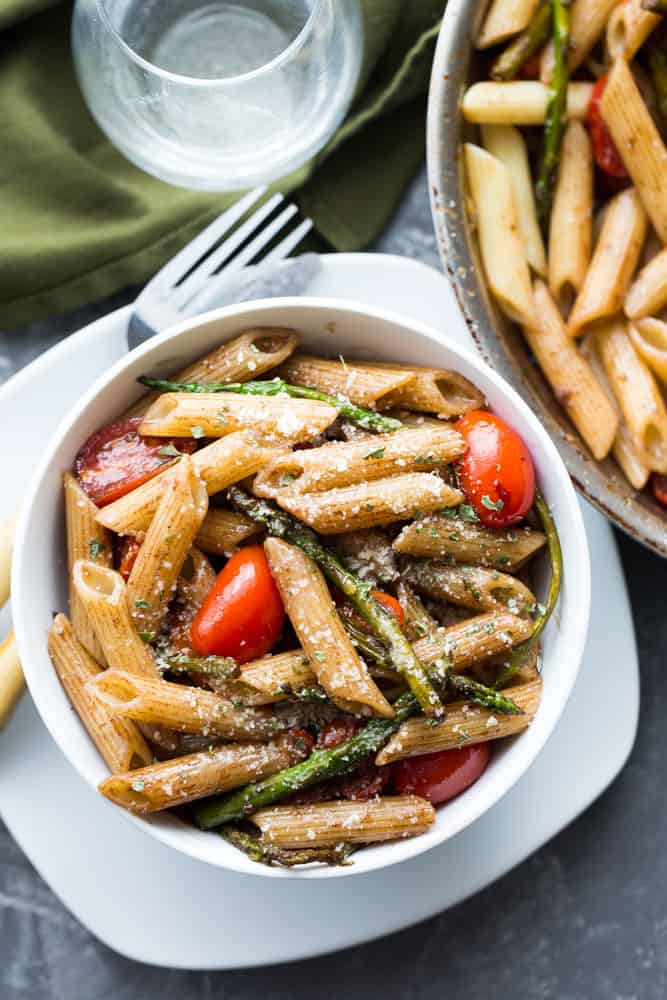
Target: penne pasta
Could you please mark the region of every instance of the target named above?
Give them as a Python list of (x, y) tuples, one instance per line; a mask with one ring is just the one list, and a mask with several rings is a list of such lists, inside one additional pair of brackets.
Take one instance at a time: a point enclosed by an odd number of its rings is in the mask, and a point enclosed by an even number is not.
[(159, 680), (151, 680), (123, 671), (108, 669), (95, 676), (87, 685), (87, 689), (120, 716), (150, 726), (157, 725), (178, 732), (236, 740), (268, 741), (282, 728), (281, 723), (264, 709), (239, 707), (208, 690)]
[(335, 396), (339, 395), (362, 407), (372, 407), (378, 405), (387, 394), (409, 382), (414, 370), (390, 365), (378, 368), (369, 363), (340, 360), (333, 361), (297, 352), (280, 368), (279, 375), (289, 383), (312, 387), (324, 393)]
[(19, 699), (25, 688), (25, 680), (19, 657), (14, 633), (10, 632), (8, 636), (0, 643), (0, 730), (6, 725)]
[(622, 321), (615, 320), (596, 331), (596, 346), (623, 416), (650, 469), (660, 472), (667, 472), (667, 409), (655, 379), (650, 370), (635, 349)]
[(436, 514), (405, 526), (392, 545), (396, 552), (418, 556), (454, 560), (458, 563), (465, 563), (510, 571), (516, 570), (544, 546), (546, 539), (544, 533), (528, 528), (490, 529), (459, 517), (452, 518)]
[(129, 605), (127, 588), (121, 576), (113, 570), (85, 560), (78, 560), (72, 570), (73, 585), (88, 615), (107, 662), (111, 668), (151, 679), (158, 679), (160, 675), (149, 646), (140, 637), (133, 624)]
[[(525, 142), (519, 130), (512, 126), (502, 125), (482, 125), (481, 130), (484, 149), (507, 167), (513, 186), (518, 224), (526, 258), (531, 268), (541, 276), (546, 277), (547, 265), (544, 244), (539, 226), (526, 146)], [(584, 129), (579, 123), (570, 123), (570, 128), (577, 126)], [(565, 157), (565, 143), (561, 156)]]
[(527, 258), (520, 234), (513, 187), (509, 172), (501, 162), (477, 146), (466, 142), (464, 150), (467, 178), (475, 208), (481, 256), (489, 285), (501, 308), (510, 319), (524, 323), (532, 319), (533, 304)]
[(638, 354), (663, 384), (667, 386), (667, 323), (662, 320), (648, 317), (627, 325), (628, 334), (633, 345)]
[(317, 448), (303, 449), (279, 456), (258, 472), (253, 484), (253, 491), (257, 496), (274, 497), (298, 493), (319, 492), (388, 477), (399, 468), (404, 473), (432, 470), (447, 464), (460, 457), (465, 449), (464, 439), (453, 428), (442, 425), (438, 428), (412, 428), (348, 442), (332, 442)]
[(593, 159), (591, 142), (586, 128), (578, 120), (569, 122), (564, 133), (549, 229), (549, 256), (548, 281), (551, 294), (561, 309), (568, 309), (583, 286), (590, 263), (592, 234), (593, 186)]
[(18, 519), (18, 511), (0, 522), (0, 607), (4, 606), (10, 595), (11, 578), (11, 567), (15, 532)]
[(313, 687), (318, 681), (305, 650), (299, 649), (293, 651), (267, 656), (241, 666), (240, 679), (244, 684), (265, 695), (269, 702), (285, 699), (287, 692)]
[[(409, 411), (437, 414), (441, 418), (448, 418), (462, 414), (485, 405), (484, 397), (471, 382), (458, 372), (444, 369), (416, 369), (411, 369), (412, 376), (409, 382), (385, 395), (381, 401), (381, 408), (404, 408)], [(385, 367), (378, 363), (377, 368)]]
[(591, 368), (597, 383), (604, 392), (617, 415), (618, 423), (618, 428), (612, 447), (612, 454), (632, 487), (636, 489), (642, 489), (647, 483), (650, 472), (641, 450), (624, 420), (603, 366), (596, 351), (594, 334), (587, 334), (582, 340), (581, 351)]
[(126, 595), (132, 619), (138, 632), (156, 635), (160, 630), (170, 601), (176, 589), (178, 577), (208, 508), (208, 495), (204, 484), (197, 474), (190, 456), (185, 456), (177, 465), (165, 486), (163, 494), (144, 540), (140, 547), (129, 577)]
[(420, 598), (410, 586), (401, 579), (396, 586), (396, 595), (405, 617), (405, 626), (404, 630), (407, 637), (411, 642), (425, 637), (438, 629), (438, 623), (429, 613), (424, 606)]
[[(571, 7), (570, 16), (568, 55), (568, 66), (571, 74), (581, 66), (605, 31), (610, 13), (619, 4), (619, 0), (574, 0)], [(540, 77), (544, 84), (552, 84), (554, 61), (553, 43), (551, 41), (543, 50), (541, 62)]]
[(624, 312), (629, 319), (636, 320), (656, 315), (667, 303), (667, 247), (655, 255), (642, 269), (637, 276), (626, 294), (624, 304)]
[(605, 89), (600, 102), (600, 112), (627, 170), (635, 185), (646, 212), (662, 242), (667, 244), (667, 191), (664, 180), (667, 169), (667, 149), (643, 100), (633, 76), (624, 59), (617, 59), (610, 71)]
[(90, 681), (103, 672), (84, 647), (79, 643), (67, 618), (59, 613), (54, 619), (48, 638), (48, 651), (56, 671), (70, 701), (76, 710), (83, 724), (112, 773), (119, 773), (150, 764), (153, 759), (153, 754), (137, 727), (130, 721), (116, 716), (89, 688)]
[(228, 555), (238, 545), (262, 531), (262, 527), (244, 515), (232, 511), (210, 507), (196, 535), (195, 544), (205, 552), (217, 555)]
[(609, 202), (600, 233), (589, 268), (568, 320), (568, 331), (571, 336), (580, 336), (588, 326), (612, 315), (620, 310), (637, 265), (646, 236), (648, 225), (647, 216), (637, 190), (630, 188), (621, 192)]
[(524, 29), (529, 23), (538, 7), (539, 0), (492, 0), (480, 31), (475, 42), (475, 48), (480, 49), (485, 49), (498, 44)]
[[(254, 435), (247, 431), (239, 431), (212, 443), (194, 453), (191, 457), (195, 471), (205, 484), (209, 495), (220, 492), (229, 486), (253, 474), (275, 455), (275, 450), (257, 445)], [(98, 523), (120, 534), (137, 534), (148, 529), (169, 477), (174, 475), (174, 465), (101, 510), (97, 517)]]
[(411, 795), (382, 797), (365, 801), (318, 802), (311, 805), (283, 805), (262, 809), (249, 816), (249, 820), (260, 829), (262, 841), (280, 848), (297, 848), (314, 847), (344, 843), (370, 843), (416, 836), (426, 832), (435, 821), (435, 809), (426, 799)]
[(641, 0), (622, 0), (612, 12), (607, 25), (607, 32), (606, 36), (607, 48), (612, 59), (631, 60), (646, 39), (661, 21), (661, 17), (644, 9)]
[(397, 760), (506, 737), (524, 730), (532, 721), (539, 706), (542, 686), (542, 681), (538, 678), (525, 684), (505, 689), (505, 693), (523, 710), (521, 715), (495, 715), (492, 711), (462, 702), (449, 703), (447, 719), (438, 727), (429, 726), (425, 720), (418, 718), (406, 720), (376, 757), (376, 765), (383, 766)]
[(325, 431), (338, 416), (338, 409), (323, 402), (279, 396), (247, 396), (230, 393), (186, 393), (164, 393), (151, 406), (145, 415), (138, 431), (143, 435), (188, 437), (192, 435), (211, 438), (220, 438), (239, 431), (252, 431), (264, 443), (277, 444), (300, 443), (311, 440)]
[(523, 327), (524, 336), (557, 398), (597, 460), (604, 458), (612, 447), (618, 428), (618, 418), (614, 408), (597, 382), (590, 367), (568, 335), (560, 314), (545, 284), (537, 280), (534, 288), (535, 310), (535, 325)]
[(410, 473), (318, 493), (277, 494), (277, 501), (285, 509), (318, 532), (326, 535), (337, 534), (391, 523), (397, 520), (413, 518), (417, 512), (428, 513), (438, 509), (457, 505), (463, 501), (462, 493), (448, 485), (434, 473)]
[[(472, 84), (464, 95), (462, 105), (463, 116), (469, 122), (477, 124), (514, 125), (519, 126), (539, 125), (545, 123), (551, 88), (538, 81), (520, 81), (498, 82), (484, 81)], [(567, 118), (582, 120), (586, 118), (592, 90), (592, 84), (581, 82), (569, 83), (567, 94)]]
[(102, 666), (106, 665), (102, 648), (97, 638), (82, 602), (73, 585), (72, 578), (72, 568), (79, 559), (94, 561), (105, 567), (111, 567), (113, 554), (110, 535), (96, 520), (99, 510), (88, 497), (76, 478), (70, 473), (65, 473), (64, 480), (68, 567), (69, 575), (69, 595), (71, 624), (77, 639), (97, 662)]
[[(180, 382), (243, 382), (258, 379), (260, 375), (284, 362), (295, 349), (298, 343), (298, 336), (294, 330), (276, 327), (257, 327), (243, 332), (177, 373), (172, 380)], [(130, 411), (130, 415), (143, 415), (158, 393), (149, 393)]]
[(419, 592), (434, 599), (479, 611), (507, 610), (519, 616), (526, 616), (535, 610), (536, 600), (529, 588), (515, 577), (489, 568), (466, 565), (452, 565), (434, 560), (407, 563), (401, 576)]
[(342, 708), (358, 712), (365, 708), (388, 719), (394, 717), (393, 709), (371, 678), (367, 668), (356, 652), (337, 613), (325, 580), (317, 565), (301, 550), (276, 538), (270, 538), (263, 544), (271, 572), (278, 586), (287, 613), (318, 681), (330, 697)]
[(254, 743), (240, 743), (221, 746), (173, 759), (107, 778), (99, 786), (100, 792), (108, 799), (136, 814), (146, 814), (182, 805), (215, 794), (220, 794), (250, 782), (258, 781), (298, 762), (304, 755), (297, 747), (297, 741), (288, 737), (283, 737), (276, 741), (264, 744)]

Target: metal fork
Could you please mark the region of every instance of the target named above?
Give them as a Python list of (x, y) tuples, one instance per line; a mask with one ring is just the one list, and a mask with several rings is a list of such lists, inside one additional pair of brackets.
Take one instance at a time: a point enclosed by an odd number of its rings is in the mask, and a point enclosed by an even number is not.
[[(137, 299), (129, 321), (127, 337), (130, 350), (169, 326), (212, 307), (214, 301), (236, 302), (250, 296), (246, 293), (265, 277), (276, 273), (281, 264), (298, 245), (312, 227), (312, 220), (308, 218), (293, 227), (298, 208), (293, 204), (286, 204), (274, 218), (270, 218), (284, 201), (284, 195), (276, 194), (269, 198), (246, 219), (237, 225), (244, 215), (266, 193), (266, 187), (258, 187), (251, 191), (218, 217), (164, 266), (144, 288)], [(267, 253), (262, 253), (285, 228), (289, 230)], [(304, 273), (306, 279), (315, 262), (311, 261)], [(299, 259), (316, 258), (314, 254), (308, 254)]]

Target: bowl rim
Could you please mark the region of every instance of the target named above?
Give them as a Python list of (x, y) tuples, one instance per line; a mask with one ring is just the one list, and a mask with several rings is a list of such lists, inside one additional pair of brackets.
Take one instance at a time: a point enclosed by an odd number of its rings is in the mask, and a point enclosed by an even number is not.
[[(435, 835), (435, 830), (418, 837), (396, 842), (390, 859), (375, 859), (368, 853), (365, 865), (331, 868), (325, 866), (292, 870), (254, 864), (238, 851), (238, 862), (209, 857), (198, 839), (184, 837), (181, 825), (165, 823), (164, 827), (121, 809), (123, 815), (148, 835), (194, 859), (243, 874), (287, 879), (345, 877), (361, 875), (405, 861), (434, 847), (467, 828), (504, 796), (534, 761), (554, 729), (574, 687), (587, 637), (590, 606), (590, 564), (588, 546), (581, 511), (567, 472), (550, 437), (516, 391), (476, 353), (460, 346), (432, 327), (397, 312), (352, 301), (321, 297), (287, 297), (261, 300), (219, 308), (177, 324), (127, 354), (99, 376), (82, 397), (78, 399), (50, 437), (33, 475), (22, 507), (17, 530), (11, 581), (15, 633), (27, 684), (41, 718), (58, 747), (93, 792), (98, 790), (75, 753), (60, 740), (57, 714), (49, 709), (39, 683), (45, 661), (34, 663), (30, 655), (30, 568), (32, 511), (63, 440), (105, 388), (123, 377), (132, 364), (166, 343), (177, 342), (198, 328), (252, 314), (266, 314), (268, 324), (279, 310), (294, 309), (302, 312), (305, 327), (310, 315), (327, 311), (333, 314), (364, 317), (382, 323), (396, 324), (462, 359), (513, 404), (538, 442), (543, 457), (557, 472), (559, 499), (574, 539), (578, 562), (576, 574), (570, 574), (570, 585), (576, 592), (576, 601), (569, 601), (570, 617), (567, 638), (570, 654), (568, 662), (559, 667), (558, 698), (550, 719), (543, 723), (530, 752), (515, 760), (498, 787), (494, 784), (481, 804), (457, 824)], [(553, 495), (546, 499), (552, 504), (557, 498)]]
[(495, 332), (490, 298), (482, 272), (472, 253), (465, 200), (460, 152), (462, 140), (461, 100), (468, 76), (468, 67), (476, 25), (488, 0), (475, 0), (472, 10), (469, 0), (450, 0), (445, 12), (436, 47), (429, 89), (427, 120), (427, 163), (431, 209), (441, 261), (472, 337), (483, 359), (509, 382), (540, 418), (559, 452), (578, 491), (606, 517), (632, 538), (667, 559), (667, 517), (637, 499), (642, 491), (633, 491), (620, 472), (617, 487), (590, 454), (563, 412), (562, 423), (546, 408), (520, 366)]

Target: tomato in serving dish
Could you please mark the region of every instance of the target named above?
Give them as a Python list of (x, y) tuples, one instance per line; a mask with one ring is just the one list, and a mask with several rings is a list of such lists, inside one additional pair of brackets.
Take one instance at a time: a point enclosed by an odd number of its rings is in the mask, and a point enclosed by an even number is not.
[(285, 620), (284, 606), (261, 545), (250, 545), (235, 552), (221, 571), (192, 624), (190, 634), (191, 646), (201, 655), (216, 655), (233, 657), (240, 664), (264, 655), (274, 646), (281, 634)]
[(185, 438), (179, 439), (140, 436), (138, 430), (143, 418), (136, 417), (106, 425), (90, 436), (77, 454), (74, 465), (76, 475), (84, 491), (97, 506), (103, 506), (123, 496), (154, 476), (167, 466), (178, 454), (195, 452), (197, 441)]
[(607, 73), (598, 79), (593, 88), (588, 110), (588, 126), (593, 147), (593, 154), (598, 167), (611, 177), (618, 179), (625, 179), (629, 176), (617, 148), (601, 115), (600, 104), (607, 82)]
[(530, 453), (522, 438), (501, 418), (487, 411), (475, 410), (467, 413), (456, 422), (455, 427), (463, 436), (467, 446), (459, 466), (460, 483), (467, 499), (484, 525), (496, 528), (508, 527), (522, 520), (532, 506), (535, 489), (535, 473)]
[(405, 759), (397, 762), (393, 766), (392, 784), (399, 794), (415, 794), (427, 799), (433, 804), (442, 803), (458, 795), (476, 782), (486, 769), (490, 758), (490, 749), (487, 742), (471, 745)]

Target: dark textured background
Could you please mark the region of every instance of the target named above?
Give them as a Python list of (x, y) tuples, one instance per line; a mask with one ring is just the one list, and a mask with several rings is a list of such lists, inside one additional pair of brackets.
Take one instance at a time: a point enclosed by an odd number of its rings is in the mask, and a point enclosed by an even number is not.
[[(611, 788), (578, 820), (518, 868), (467, 902), (428, 922), (382, 940), (324, 958), (245, 972), (189, 973), (149, 968), (119, 957), (98, 942), (59, 904), (0, 824), (0, 1000), (190, 1000), (213, 997), (228, 1000), (291, 1000), (344, 996), (348, 1000), (382, 994), (384, 1000), (486, 999), (502, 993), (511, 1000), (663, 1000), (667, 995), (667, 798), (664, 793), (667, 746), (663, 738), (667, 716), (666, 623), (667, 564), (623, 537), (618, 537), (635, 617), (642, 674), (642, 704), (638, 740), (627, 767)], [(17, 333), (0, 336), (0, 381), (70, 332), (131, 299), (122, 294), (108, 302)], [(424, 177), (415, 181), (396, 218), (375, 249), (407, 256), (438, 266)], [(605, 684), (605, 663), (598, 664), (600, 684)]]

